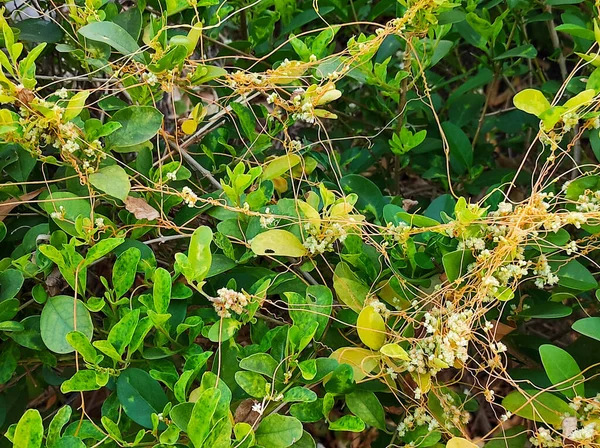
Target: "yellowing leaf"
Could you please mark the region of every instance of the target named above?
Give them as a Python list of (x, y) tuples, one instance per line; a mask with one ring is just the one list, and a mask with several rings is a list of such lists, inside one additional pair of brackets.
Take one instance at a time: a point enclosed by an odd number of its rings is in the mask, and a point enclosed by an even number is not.
[(189, 135), (193, 134), (196, 130), (198, 124), (196, 120), (192, 119), (188, 119), (183, 122), (181, 126), (182, 131), (186, 134)]
[(525, 89), (515, 95), (513, 102), (516, 108), (539, 117), (540, 114), (551, 107), (550, 103), (548, 101), (540, 91), (533, 89)]
[(448, 442), (446, 446), (448, 448), (480, 448), (475, 444), (471, 442), (466, 439), (458, 437), (455, 437), (448, 441)]
[(356, 347), (344, 347), (337, 350), (330, 355), (330, 358), (335, 359), (341, 364), (344, 363), (350, 365), (354, 371), (354, 380), (359, 381), (374, 370), (379, 365), (379, 356), (367, 349)]
[(78, 116), (81, 112), (85, 106), (85, 102), (92, 91), (81, 91), (76, 94), (70, 99), (66, 108), (63, 115), (63, 121), (69, 121)]
[(321, 219), (319, 214), (317, 210), (315, 210), (312, 206), (305, 202), (297, 199), (297, 204), (300, 209), (308, 220), (309, 223), (318, 231), (321, 225)]
[(576, 51), (576, 54), (587, 62), (591, 63), (592, 65), (596, 67), (600, 67), (600, 54), (596, 53), (591, 53), (587, 54), (583, 53), (577, 53)]
[(563, 106), (571, 110), (576, 109), (592, 101), (595, 96), (595, 89), (589, 89), (584, 91), (583, 91), (578, 94), (574, 97), (568, 100)]
[(419, 388), (422, 394), (426, 394), (431, 388), (431, 374), (429, 373), (422, 374), (411, 372), (411, 376)]
[(340, 262), (336, 267), (334, 272), (333, 283), (336, 294), (339, 300), (358, 313), (362, 310), (364, 301), (369, 293), (370, 289), (367, 285), (361, 282), (359, 278), (355, 275), (350, 266), (343, 262)]
[(299, 164), (302, 160), (300, 156), (296, 154), (289, 154), (274, 159), (270, 162), (267, 165), (264, 169), (262, 174), (262, 178), (266, 180), (270, 180), (279, 177), (283, 174), (287, 172), (295, 166)]
[(299, 239), (293, 234), (285, 230), (275, 229), (261, 233), (254, 238), (251, 243), (251, 250), (258, 255), (273, 255), (278, 256), (301, 257), (307, 254), (307, 250)]
[(273, 179), (272, 180), (273, 184), (276, 191), (281, 194), (286, 192), (288, 189), (288, 185), (287, 180), (281, 177), (277, 177)]
[(396, 343), (390, 343), (392, 344), (387, 344), (381, 347), (380, 352), (385, 355), (391, 358), (396, 359), (400, 359), (406, 361), (410, 360), (408, 353), (400, 346)]
[(358, 334), (362, 342), (370, 348), (374, 350), (379, 350), (385, 342), (386, 334), (386, 329), (385, 322), (379, 313), (371, 306), (366, 306), (360, 313), (357, 322), (357, 328)]

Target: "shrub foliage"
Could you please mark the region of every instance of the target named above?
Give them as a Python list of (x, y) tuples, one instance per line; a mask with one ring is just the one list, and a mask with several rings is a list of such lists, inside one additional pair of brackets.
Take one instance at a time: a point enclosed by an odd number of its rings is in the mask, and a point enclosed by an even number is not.
[(0, 17), (0, 90), (0, 422), (3, 446), (42, 448), (153, 446), (308, 448), (317, 446), (500, 447), (590, 447), (600, 443), (600, 326), (596, 246), (600, 232), (600, 73), (598, 0), (314, 0), (145, 0), (120, 2), (107, 0), (8, 2)]

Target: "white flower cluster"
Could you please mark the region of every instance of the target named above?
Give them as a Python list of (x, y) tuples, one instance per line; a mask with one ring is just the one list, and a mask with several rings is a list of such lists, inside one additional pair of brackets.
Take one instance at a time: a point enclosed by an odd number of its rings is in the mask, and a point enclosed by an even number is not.
[(452, 394), (448, 393), (445, 393), (440, 395), (440, 401), (444, 410), (443, 416), (444, 420), (443, 424), (447, 429), (451, 429), (453, 427), (458, 427), (462, 424), (467, 424), (470, 420), (470, 416), (469, 412), (462, 410), (458, 407)]
[(596, 437), (596, 422), (590, 422), (582, 428), (574, 431), (567, 437), (571, 440), (585, 444), (592, 443)]
[(476, 251), (481, 251), (485, 250), (485, 242), (482, 238), (472, 237), (459, 242), (457, 248), (459, 250), (463, 250), (467, 248), (472, 249)]
[(390, 313), (390, 312), (384, 303), (380, 301), (374, 296), (370, 296), (365, 300), (364, 305), (365, 307), (370, 306), (374, 309), (374, 311), (381, 315), (381, 316), (385, 318), (389, 317)]
[(534, 436), (530, 438), (530, 442), (534, 447), (547, 448), (557, 448), (562, 447), (562, 437), (554, 438), (548, 429), (544, 428), (539, 428), (536, 432)]
[(334, 223), (330, 225), (325, 225), (319, 232), (314, 226), (309, 223), (305, 223), (304, 228), (309, 234), (302, 245), (312, 254), (321, 254), (326, 252), (330, 252), (334, 250), (334, 243), (337, 241), (344, 242), (347, 236), (347, 233), (344, 227), (338, 223)]
[(471, 322), (473, 315), (473, 310), (456, 311), (454, 303), (447, 303), (445, 307), (433, 309), (425, 314), (423, 325), (427, 331), (427, 336), (417, 341), (409, 351), (408, 371), (422, 374), (429, 373), (434, 376), (442, 369), (450, 367), (457, 361), (466, 362), (468, 358), (468, 345), (472, 333)]
[(181, 196), (184, 201), (188, 206), (189, 207), (191, 207), (195, 206), (196, 202), (198, 201), (198, 197), (188, 186), (182, 188)]
[(292, 102), (295, 107), (301, 110), (291, 115), (294, 120), (300, 120), (310, 124), (314, 124), (316, 120), (316, 117), (314, 113), (314, 106), (312, 100), (305, 98), (304, 93), (304, 89), (297, 89), (292, 96)]
[(395, 242), (400, 243), (405, 243), (410, 236), (410, 231), (412, 228), (410, 225), (402, 221), (395, 225), (393, 223), (389, 222), (384, 230), (385, 233), (393, 238)]
[(550, 266), (547, 261), (547, 259), (544, 255), (540, 255), (537, 263), (533, 271), (534, 276), (535, 275), (539, 277), (535, 279), (535, 284), (539, 289), (543, 289), (546, 285), (550, 286), (554, 285), (558, 283), (559, 279), (557, 275), (553, 274)]
[(142, 74), (142, 78), (144, 82), (150, 86), (155, 86), (158, 82), (158, 78), (155, 73), (147, 72)]
[(234, 290), (222, 288), (217, 291), (218, 296), (214, 298), (211, 298), (215, 310), (220, 317), (227, 318), (231, 316), (230, 310), (238, 314), (242, 314), (248, 304), (248, 297), (243, 293), (237, 292)]
[(64, 207), (63, 206), (59, 206), (59, 210), (51, 213), (50, 216), (53, 219), (60, 220), (64, 219), (65, 211)]
[(270, 209), (268, 206), (265, 210), (265, 215), (261, 215), (260, 220), (260, 224), (261, 228), (268, 228), (275, 221), (275, 217), (273, 216), (266, 216), (270, 213)]
[(587, 189), (584, 194), (579, 196), (578, 200), (578, 204), (576, 206), (577, 211), (582, 212), (595, 212), (600, 211), (600, 191), (593, 192)]
[(427, 426), (428, 431), (432, 431), (436, 429), (439, 425), (436, 419), (428, 413), (427, 409), (423, 407), (417, 407), (412, 414), (408, 414), (399, 424), (397, 428), (398, 434), (401, 437), (405, 435), (407, 431), (411, 431), (419, 427), (423, 426)]
[(578, 115), (576, 113), (570, 112), (569, 113), (565, 113), (562, 117), (563, 125), (563, 130), (567, 132), (574, 128), (578, 123), (579, 119)]

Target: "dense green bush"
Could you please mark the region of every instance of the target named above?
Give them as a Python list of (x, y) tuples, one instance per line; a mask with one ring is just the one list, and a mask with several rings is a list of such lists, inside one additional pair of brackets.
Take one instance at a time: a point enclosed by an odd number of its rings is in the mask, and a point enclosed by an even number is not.
[(4, 434), (0, 446), (65, 448), (110, 446), (311, 448), (316, 446), (498, 448), (600, 446), (600, 332), (597, 241), (600, 234), (600, 52), (599, 3), (588, 0), (313, 0), (145, 0), (120, 2), (109, 0), (7, 2), (0, 24), (0, 172), (0, 425)]

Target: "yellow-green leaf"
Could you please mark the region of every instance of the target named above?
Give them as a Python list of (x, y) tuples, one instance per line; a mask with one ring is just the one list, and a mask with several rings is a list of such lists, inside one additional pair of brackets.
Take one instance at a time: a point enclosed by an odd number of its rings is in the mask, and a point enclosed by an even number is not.
[(288, 154), (274, 159), (268, 163), (264, 170), (262, 174), (262, 178), (266, 180), (270, 180), (280, 176), (285, 173), (290, 171), (293, 167), (299, 164), (302, 160), (300, 156), (296, 154)]
[(455, 438), (450, 439), (445, 447), (450, 448), (477, 448), (479, 447), (475, 444), (471, 442), (466, 439), (458, 437), (453, 437)]
[(548, 101), (540, 91), (533, 89), (525, 89), (515, 95), (513, 102), (516, 108), (539, 117), (540, 114), (551, 107), (550, 103)]
[(357, 328), (358, 334), (362, 342), (370, 348), (374, 350), (379, 350), (384, 344), (386, 336), (386, 329), (385, 322), (379, 313), (371, 306), (366, 306), (360, 313), (357, 322)]
[(406, 361), (410, 360), (408, 353), (400, 346), (396, 343), (390, 343), (392, 344), (387, 344), (381, 347), (380, 352), (385, 355), (389, 357), (394, 359), (398, 359)]
[(278, 256), (301, 257), (307, 254), (307, 250), (299, 239), (295, 235), (288, 231), (279, 229), (275, 229), (261, 233), (254, 238), (251, 243), (251, 248), (254, 253), (258, 255), (271, 255)]
[(89, 96), (91, 92), (89, 91), (81, 91), (76, 94), (70, 99), (63, 115), (63, 121), (69, 121), (78, 116), (81, 112), (85, 106), (85, 102)]
[(376, 354), (367, 349), (356, 347), (344, 347), (337, 350), (330, 355), (330, 358), (337, 360), (340, 364), (344, 363), (349, 365), (353, 368), (354, 374), (354, 381), (359, 381), (369, 374), (378, 366), (380, 357)]
[(595, 89), (588, 89), (581, 92), (574, 97), (568, 100), (563, 106), (569, 109), (569, 110), (573, 110), (578, 108), (592, 101), (595, 96)]

